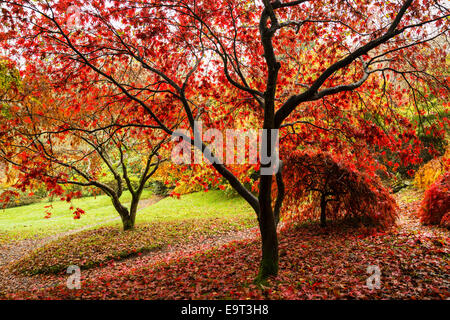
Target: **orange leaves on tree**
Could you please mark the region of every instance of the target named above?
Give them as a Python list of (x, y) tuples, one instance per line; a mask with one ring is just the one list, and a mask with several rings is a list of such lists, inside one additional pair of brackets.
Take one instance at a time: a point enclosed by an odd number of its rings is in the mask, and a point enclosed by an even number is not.
[(436, 158), (430, 161), (420, 168), (416, 173), (414, 179), (414, 184), (419, 188), (425, 189), (432, 185), (443, 173), (449, 171), (450, 167), (450, 148), (448, 148), (446, 152), (442, 157)]

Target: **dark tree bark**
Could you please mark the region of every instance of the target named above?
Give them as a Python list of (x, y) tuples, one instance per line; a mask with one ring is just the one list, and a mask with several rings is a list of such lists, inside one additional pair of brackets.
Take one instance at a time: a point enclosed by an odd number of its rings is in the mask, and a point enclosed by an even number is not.
[(261, 244), (262, 254), (259, 271), (257, 278), (257, 282), (263, 281), (271, 276), (276, 276), (278, 273), (278, 243), (276, 225), (274, 213), (272, 209), (271, 192), (272, 176), (261, 176), (260, 185), (261, 187), (259, 195), (260, 211), (258, 219), (261, 236)]
[[(271, 192), (273, 176), (265, 174), (261, 170), (274, 165), (270, 163), (266, 165), (261, 163), (260, 186), (258, 199), (260, 208), (258, 218), (261, 235), (261, 247), (262, 253), (259, 272), (256, 280), (259, 282), (265, 281), (268, 277), (278, 275), (278, 246), (276, 213), (272, 208), (272, 201)], [(277, 23), (270, 5), (268, 2), (264, 2), (266, 7), (261, 16), (259, 27), (260, 35), (264, 50), (264, 55), (267, 65), (267, 69), (268, 73), (266, 83), (266, 89), (264, 93), (264, 101), (263, 105), (264, 111), (264, 117), (263, 128), (267, 133), (262, 135), (263, 140), (262, 143), (266, 150), (267, 157), (271, 160), (276, 148), (272, 143), (271, 135), (273, 129), (279, 129), (275, 127), (275, 99), (278, 77), (278, 72), (281, 67), (280, 63), (277, 61), (272, 43), (272, 39), (274, 35), (274, 30), (268, 28), (267, 23), (270, 18), (272, 26)], [(281, 202), (278, 206), (281, 207)]]
[(132, 204), (131, 202), (130, 210), (122, 204), (116, 194), (111, 194), (113, 195), (110, 195), (112, 202), (116, 210), (119, 214), (121, 218), (123, 226), (123, 230), (125, 231), (134, 229), (135, 221), (136, 211), (135, 209), (134, 214), (132, 214), (132, 207), (137, 208), (137, 205), (139, 201), (139, 199), (132, 199)]
[(121, 215), (121, 217), (123, 225), (123, 230), (126, 231), (134, 229), (135, 223), (135, 218), (128, 214), (123, 214), (125, 215)]
[(320, 208), (321, 212), (320, 217), (320, 223), (321, 227), (326, 227), (326, 210), (327, 202), (325, 194), (323, 194), (321, 195)]

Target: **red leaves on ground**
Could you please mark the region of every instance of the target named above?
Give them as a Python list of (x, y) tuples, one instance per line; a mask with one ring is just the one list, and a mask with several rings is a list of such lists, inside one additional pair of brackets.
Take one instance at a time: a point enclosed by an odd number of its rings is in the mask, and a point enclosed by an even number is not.
[[(6, 297), (17, 299), (228, 299), (389, 299), (417, 299), (430, 298), (443, 299), (449, 297), (447, 276), (449, 271), (448, 265), (443, 257), (449, 253), (449, 237), (436, 234), (407, 232), (377, 233), (370, 229), (325, 230), (312, 226), (282, 231), (280, 239), (280, 272), (277, 278), (269, 280), (269, 287), (259, 287), (253, 283), (260, 252), (258, 240), (229, 243), (223, 247), (146, 264), (139, 260), (115, 273), (108, 273), (108, 267), (105, 267), (105, 275), (82, 282), (82, 290), (69, 290), (63, 285), (53, 288), (17, 293)], [(371, 274), (366, 271), (369, 265), (377, 265), (381, 271), (381, 288), (370, 290), (366, 284), (367, 279)]]

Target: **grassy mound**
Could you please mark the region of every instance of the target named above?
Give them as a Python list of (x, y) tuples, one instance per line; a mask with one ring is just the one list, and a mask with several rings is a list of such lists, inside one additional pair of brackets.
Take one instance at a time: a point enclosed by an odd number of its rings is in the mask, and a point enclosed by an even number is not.
[(122, 231), (116, 227), (107, 226), (92, 230), (83, 231), (57, 239), (27, 255), (10, 266), (10, 270), (15, 273), (28, 274), (26, 275), (57, 273), (64, 271), (71, 265), (76, 265), (83, 269), (91, 268), (113, 260), (118, 260), (137, 255), (141, 253), (160, 249), (170, 244), (189, 241), (189, 239), (203, 239), (215, 235), (244, 229), (256, 225), (255, 219), (248, 217), (243, 218), (237, 217), (229, 217), (225, 219), (221, 218), (203, 219), (188, 219), (172, 221), (157, 221), (138, 225), (134, 231)]

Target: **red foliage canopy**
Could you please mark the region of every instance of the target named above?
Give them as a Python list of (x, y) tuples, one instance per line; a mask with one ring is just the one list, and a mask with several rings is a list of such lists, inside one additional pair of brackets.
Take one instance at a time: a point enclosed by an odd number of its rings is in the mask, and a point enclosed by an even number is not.
[[(2, 49), (18, 61), (27, 61), (27, 66), (21, 69), (30, 74), (41, 72), (49, 75), (55, 87), (64, 92), (80, 87), (81, 93), (94, 91), (97, 98), (104, 96), (98, 86), (104, 84), (113, 89), (106, 99), (125, 105), (124, 112), (170, 136), (176, 128), (189, 128), (193, 134), (195, 120), (205, 114), (218, 116), (205, 120), (205, 124), (220, 130), (229, 127), (229, 113), (236, 110), (236, 117), (245, 120), (250, 109), (261, 114), (257, 129), (276, 130), (297, 123), (292, 132), (304, 145), (311, 143), (319, 148), (344, 154), (358, 142), (357, 153), (374, 162), (374, 152), (359, 141), (366, 139), (370, 145), (390, 145), (400, 151), (400, 158), (412, 162), (413, 147), (405, 148), (404, 140), (393, 143), (392, 135), (411, 141), (412, 127), (405, 126), (392, 110), (410, 105), (421, 115), (418, 105), (427, 96), (418, 90), (433, 82), (428, 93), (444, 101), (448, 95), (448, 79), (440, 66), (445, 65), (448, 50), (441, 36), (448, 32), (448, 11), (443, 1), (405, 0), (392, 2), (365, 0), (351, 2), (344, 0), (257, 1), (215, 0), (196, 1), (188, 0), (106, 1), (61, 1), (2, 0), (0, 39)], [(251, 206), (259, 218), (262, 236), (262, 276), (277, 274), (278, 244), (274, 215), (283, 201), (282, 193), (278, 194), (273, 209), (271, 192), (275, 177), (261, 175), (257, 198), (243, 182), (242, 177), (220, 162), (212, 166)], [(392, 130), (387, 131), (383, 122), (392, 122)], [(282, 144), (279, 149), (292, 149), (291, 144)], [(133, 71), (134, 77), (128, 77), (124, 69)], [(277, 184), (281, 190), (282, 179), (277, 177)], [(358, 117), (348, 117), (350, 109)], [(202, 152), (209, 151), (206, 145), (201, 145)]]

